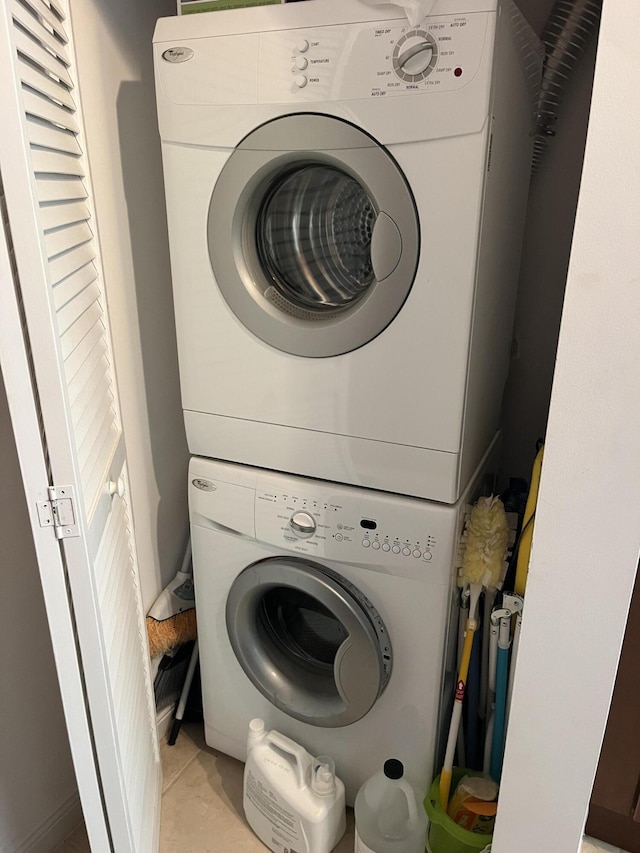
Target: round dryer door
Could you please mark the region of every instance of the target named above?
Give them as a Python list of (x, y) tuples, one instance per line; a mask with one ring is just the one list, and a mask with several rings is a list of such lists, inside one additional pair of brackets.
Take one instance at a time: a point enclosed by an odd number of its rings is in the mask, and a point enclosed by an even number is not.
[(229, 306), (243, 324), (259, 338), (281, 350), (302, 356), (319, 357), (338, 355), (360, 347), (378, 335), (400, 311), (414, 281), (419, 253), (419, 228), (414, 200), (402, 172), (387, 151), (361, 130), (340, 119), (316, 114), (300, 114), (275, 119), (256, 129), (239, 144), (223, 168), (212, 195), (208, 223), (209, 254), (218, 285)]
[(272, 558), (253, 563), (237, 577), (227, 598), (226, 621), (231, 645), (243, 670), (260, 692), (277, 707), (292, 717), (313, 725), (327, 727), (345, 726), (362, 718), (373, 706), (385, 688), (391, 673), (392, 655), (389, 637), (382, 619), (367, 598), (342, 576), (316, 563), (296, 558)]

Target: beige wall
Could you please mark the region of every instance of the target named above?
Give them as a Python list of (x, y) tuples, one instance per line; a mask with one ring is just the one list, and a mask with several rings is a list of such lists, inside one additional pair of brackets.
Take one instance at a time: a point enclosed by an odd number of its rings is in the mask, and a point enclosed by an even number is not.
[(0, 643), (0, 850), (4, 853), (25, 849), (47, 852), (64, 838), (81, 818), (81, 814), (47, 623), (39, 575), (4, 387), (0, 377), (0, 524), (0, 541), (2, 545), (2, 639)]
[(180, 399), (160, 147), (157, 129), (151, 45), (156, 17), (175, 13), (175, 3), (168, 0), (71, 0), (70, 4), (99, 233), (130, 473), (131, 493), (144, 603), (147, 608), (177, 571), (187, 539), (187, 502), (186, 495), (187, 451)]

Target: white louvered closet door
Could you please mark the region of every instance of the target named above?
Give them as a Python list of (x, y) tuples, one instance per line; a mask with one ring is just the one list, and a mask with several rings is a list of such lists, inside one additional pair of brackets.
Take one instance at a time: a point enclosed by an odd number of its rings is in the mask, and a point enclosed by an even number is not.
[[(49, 535), (59, 537), (76, 647), (58, 642), (58, 666), (65, 654), (80, 656), (89, 729), (93, 739), (92, 756), (74, 755), (74, 761), (91, 760), (96, 768), (109, 843), (95, 830), (96, 845), (122, 853), (152, 853), (157, 847), (161, 777), (155, 725), (155, 713), (129, 503), (125, 448), (119, 411), (107, 313), (79, 99), (72, 36), (66, 0), (4, 0), (0, 30), (0, 107), (3, 120), (0, 144), (0, 175), (5, 197), (4, 226), (13, 264), (16, 316), (22, 315), (21, 330), (31, 371), (31, 382), (23, 381), (24, 394), (33, 393), (50, 481), (30, 494), (28, 478), (24, 480), (31, 511), (50, 486), (74, 493), (73, 517)], [(79, 784), (90, 835), (92, 807)], [(6, 375), (17, 369), (5, 348), (2, 370)], [(64, 706), (73, 747), (74, 707)], [(9, 312), (5, 312), (0, 330), (11, 334)], [(57, 614), (50, 613), (50, 624), (55, 627)], [(18, 441), (19, 456), (28, 463)]]

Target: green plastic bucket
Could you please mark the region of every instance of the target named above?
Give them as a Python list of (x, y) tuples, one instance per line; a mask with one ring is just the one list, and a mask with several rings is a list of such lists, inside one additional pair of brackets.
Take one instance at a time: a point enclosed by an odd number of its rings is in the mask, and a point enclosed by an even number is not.
[[(453, 821), (442, 808), (439, 801), (439, 788), (440, 776), (438, 775), (432, 784), (424, 802), (424, 806), (430, 821), (428, 836), (428, 842), (431, 853), (481, 853), (491, 844), (492, 836), (473, 833), (464, 829)], [(463, 776), (474, 772), (464, 769), (453, 769), (451, 790), (453, 791)]]

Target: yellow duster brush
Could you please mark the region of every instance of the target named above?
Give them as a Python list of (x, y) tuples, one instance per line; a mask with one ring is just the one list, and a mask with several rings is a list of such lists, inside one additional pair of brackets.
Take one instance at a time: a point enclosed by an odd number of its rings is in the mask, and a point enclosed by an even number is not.
[(483, 589), (495, 589), (499, 584), (507, 550), (508, 534), (508, 524), (503, 504), (498, 497), (484, 497), (479, 499), (472, 509), (464, 533), (464, 549), (460, 573), (463, 587), (468, 587), (470, 596), (469, 603), (469, 615), (466, 622), (464, 642), (444, 763), (440, 778), (439, 797), (442, 808), (447, 812), (452, 777), (453, 761), (460, 722), (474, 635), (477, 628), (477, 614), (479, 598)]

